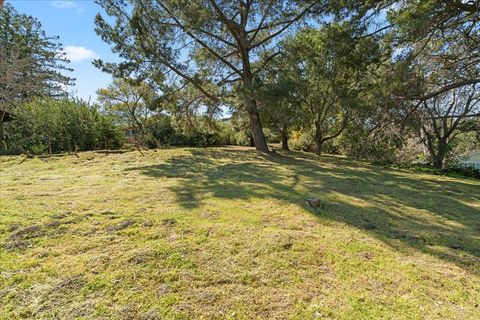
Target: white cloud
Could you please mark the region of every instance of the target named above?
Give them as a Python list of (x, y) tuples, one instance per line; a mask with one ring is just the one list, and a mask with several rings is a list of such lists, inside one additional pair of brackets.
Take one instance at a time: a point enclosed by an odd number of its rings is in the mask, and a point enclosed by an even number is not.
[(78, 62), (83, 60), (94, 59), (100, 57), (92, 50), (81, 46), (77, 46), (69, 45), (71, 46), (66, 46), (64, 49), (66, 55), (65, 57), (72, 62)]
[(60, 9), (78, 9), (78, 13), (79, 12), (83, 11), (83, 7), (80, 3), (73, 1), (52, 1), (51, 4), (54, 7)]

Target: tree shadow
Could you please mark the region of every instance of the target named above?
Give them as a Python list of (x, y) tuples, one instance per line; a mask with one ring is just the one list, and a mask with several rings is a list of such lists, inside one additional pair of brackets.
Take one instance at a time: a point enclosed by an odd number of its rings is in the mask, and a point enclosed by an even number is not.
[(197, 208), (210, 197), (242, 200), (270, 198), (301, 205), (306, 197), (319, 196), (325, 205), (317, 214), (317, 218), (342, 222), (365, 231), (398, 250), (415, 249), (454, 263), (468, 271), (479, 273), (480, 253), (480, 185), (474, 181), (443, 178), (419, 179), (419, 173), (387, 169), (341, 158), (321, 157), (299, 152), (285, 152), (274, 154), (264, 154), (250, 150), (222, 149), (193, 150), (187, 155), (167, 159), (165, 163), (128, 169), (156, 178), (175, 178), (175, 184), (169, 188), (175, 193), (177, 203), (187, 209)]

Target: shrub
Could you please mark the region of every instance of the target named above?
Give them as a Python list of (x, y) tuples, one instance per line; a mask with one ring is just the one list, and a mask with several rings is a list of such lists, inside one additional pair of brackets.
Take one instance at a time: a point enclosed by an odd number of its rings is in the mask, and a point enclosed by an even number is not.
[(308, 151), (313, 151), (314, 149), (313, 147), (314, 143), (311, 135), (308, 131), (306, 132), (295, 132), (293, 133), (291, 138), (289, 141), (290, 146), (293, 150)]
[(121, 146), (123, 135), (113, 124), (113, 120), (99, 112), (96, 108), (81, 101), (46, 99), (38, 99), (19, 107), (15, 110), (16, 120), (5, 124), (5, 130), (7, 153), (14, 154), (25, 152), (39, 154), (51, 152), (55, 153), (75, 150), (76, 146), (80, 150), (90, 150), (104, 148), (117, 148)]
[(202, 147), (222, 145), (230, 143), (230, 136), (228, 135), (222, 136), (219, 132), (202, 128), (195, 128), (189, 132), (180, 132), (178, 129), (176, 130), (172, 122), (172, 118), (164, 115), (159, 115), (149, 121), (145, 128), (145, 138), (144, 140), (147, 147), (152, 148), (160, 146), (183, 146)]

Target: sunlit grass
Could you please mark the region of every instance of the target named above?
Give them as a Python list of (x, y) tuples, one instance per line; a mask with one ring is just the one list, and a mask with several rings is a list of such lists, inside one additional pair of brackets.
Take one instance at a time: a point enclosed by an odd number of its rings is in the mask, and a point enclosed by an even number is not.
[[(92, 152), (46, 158), (0, 157), (0, 318), (86, 319), (389, 319), (480, 319), (480, 182), (377, 167), (345, 159), (290, 152), (266, 156), (247, 148), (171, 149), (144, 152), (108, 153)], [(313, 196), (321, 198), (322, 206), (319, 210), (308, 208), (302, 199)]]

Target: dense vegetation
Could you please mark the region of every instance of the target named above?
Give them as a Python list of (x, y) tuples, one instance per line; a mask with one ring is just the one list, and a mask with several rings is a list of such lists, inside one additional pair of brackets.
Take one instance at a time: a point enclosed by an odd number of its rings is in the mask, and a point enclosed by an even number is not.
[[(480, 113), (479, 74), (480, 11), (478, 2), (438, 1), (273, 1), (161, 1), (133, 0), (129, 1), (101, 0), (99, 4), (105, 9), (108, 19), (99, 14), (96, 19), (97, 33), (127, 60), (113, 64), (98, 59), (95, 65), (118, 77), (138, 80), (149, 85), (160, 94), (161, 107), (188, 115), (197, 108), (213, 114), (225, 106), (246, 125), (257, 149), (266, 152), (264, 128), (268, 127), (277, 135), (284, 148), (288, 148), (288, 138), (293, 135), (300, 137), (299, 145), (318, 154), (325, 150), (366, 158), (407, 161), (420, 157), (437, 168), (445, 167), (452, 156), (460, 154), (454, 147), (461, 129), (471, 118), (477, 128)], [(476, 148), (477, 139), (468, 148)]]
[(15, 114), (16, 118), (14, 122), (6, 123), (5, 128), (4, 146), (7, 153), (23, 153), (30, 154), (57, 153), (67, 151), (71, 151), (119, 148), (122, 144), (123, 138), (123, 132), (115, 126), (112, 118), (101, 113), (94, 107), (84, 102), (65, 99), (36, 99), (17, 109)]
[[(232, 1), (202, 0), (191, 1), (99, 0), (98, 5), (105, 11), (95, 17), (96, 31), (123, 58), (119, 63), (97, 60), (93, 64), (114, 76), (113, 83), (97, 90), (99, 106), (87, 108), (95, 111), (88, 126), (69, 128), (69, 122), (62, 118), (61, 107), (40, 111), (48, 103), (38, 103), (45, 97), (65, 97), (64, 87), (72, 81), (62, 73), (67, 70), (58, 39), (44, 35), (39, 22), (31, 17), (17, 13), (10, 3), (1, 8), (2, 44), (0, 67), (5, 75), (0, 86), (0, 103), (2, 108), (20, 115), (19, 120), (29, 124), (29, 132), (22, 123), (14, 130), (11, 123), (9, 136), (10, 152), (68, 151), (76, 147), (87, 149), (118, 146), (118, 137), (106, 132), (88, 141), (73, 141), (82, 136), (92, 137), (96, 121), (112, 123), (122, 130), (126, 128), (134, 132), (136, 146), (156, 147), (164, 145), (206, 146), (228, 144), (254, 145), (259, 151), (268, 152), (268, 143), (281, 143), (282, 147), (321, 153), (325, 152), (376, 161), (405, 164), (420, 163), (442, 169), (458, 161), (460, 155), (477, 148), (480, 144), (480, 50), (480, 12), (478, 2), (398, 1)], [(40, 115), (48, 113), (55, 119), (55, 128), (44, 130), (52, 123)], [(68, 131), (63, 141), (54, 141), (52, 134)], [(35, 122), (27, 116), (38, 116)]]

